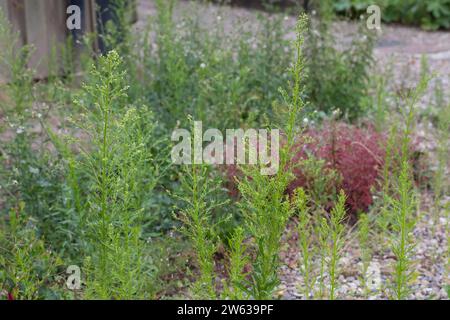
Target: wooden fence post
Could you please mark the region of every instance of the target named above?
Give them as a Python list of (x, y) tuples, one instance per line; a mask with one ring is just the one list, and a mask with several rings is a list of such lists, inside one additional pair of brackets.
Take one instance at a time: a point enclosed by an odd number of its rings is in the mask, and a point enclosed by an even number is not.
[[(66, 11), (69, 4), (69, 0), (0, 0), (0, 8), (4, 11), (6, 16), (9, 20), (15, 32), (19, 31), (20, 37), (19, 45), (30, 44), (35, 48), (30, 60), (30, 66), (36, 70), (36, 77), (41, 79), (48, 77), (50, 70), (49, 63), (59, 63), (50, 60), (54, 58), (59, 59), (53, 53), (57, 53), (59, 48), (66, 44), (66, 40), (70, 33), (66, 25), (67, 15)], [(94, 0), (82, 0), (85, 2), (84, 21), (83, 29), (84, 33), (95, 31), (95, 11)]]
[(56, 58), (53, 54), (52, 50), (60, 45), (64, 45), (68, 32), (66, 25), (66, 12), (67, 4), (65, 0), (25, 0), (26, 40), (28, 44), (34, 44), (35, 51), (31, 58), (30, 64), (36, 68), (36, 74), (38, 78), (45, 78), (49, 73), (49, 63), (53, 63), (52, 58)]
[[(66, 23), (68, 16), (66, 11), (69, 5), (77, 1), (65, 0), (0, 0), (0, 8), (4, 11), (6, 16), (9, 20), (15, 32), (20, 31), (20, 38), (19, 45), (32, 44), (35, 50), (32, 55), (30, 61), (30, 66), (36, 70), (36, 77), (41, 79), (48, 77), (51, 70), (55, 70), (55, 66), (50, 67), (50, 63), (54, 63), (58, 65), (60, 59), (56, 55), (60, 48), (66, 44), (66, 39), (72, 33), (68, 29)], [(97, 18), (96, 11), (96, 0), (81, 0), (77, 3), (83, 4), (82, 31), (83, 34), (90, 33), (96, 31)], [(136, 4), (134, 0), (127, 0), (133, 2), (135, 18), (137, 18)], [(100, 46), (98, 38), (93, 45), (95, 50)], [(56, 58), (58, 61), (51, 61)]]

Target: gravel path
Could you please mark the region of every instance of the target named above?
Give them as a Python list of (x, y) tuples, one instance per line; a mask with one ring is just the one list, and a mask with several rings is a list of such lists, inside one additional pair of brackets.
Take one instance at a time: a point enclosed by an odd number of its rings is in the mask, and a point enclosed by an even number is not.
[[(414, 233), (416, 244), (414, 259), (417, 278), (412, 285), (412, 292), (409, 299), (449, 299), (444, 286), (450, 284), (448, 276), (448, 257), (447, 253), (448, 243), (448, 215), (443, 210), (440, 214), (439, 224), (433, 227), (434, 218), (431, 213), (431, 196), (424, 196), (422, 200), (422, 208), (419, 221), (416, 226)], [(369, 280), (369, 295), (364, 294), (360, 280), (362, 264), (360, 257), (360, 249), (355, 236), (351, 235), (343, 256), (340, 267), (338, 299), (387, 299), (386, 289), (392, 270), (392, 266), (395, 261), (391, 252), (385, 247), (375, 248), (367, 275)], [(280, 299), (304, 299), (303, 288), (303, 277), (298, 265), (299, 259), (299, 251), (297, 247), (297, 235), (291, 226), (286, 235), (287, 249), (281, 254), (285, 262), (282, 267), (281, 276), (281, 282), (277, 294)], [(450, 196), (445, 200), (450, 204)], [(314, 289), (320, 290), (317, 284)]]

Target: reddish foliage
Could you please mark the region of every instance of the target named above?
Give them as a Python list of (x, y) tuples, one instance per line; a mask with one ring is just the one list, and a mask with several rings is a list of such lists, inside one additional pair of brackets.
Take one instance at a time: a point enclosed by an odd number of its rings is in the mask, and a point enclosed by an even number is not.
[[(325, 168), (332, 169), (341, 175), (341, 181), (333, 181), (336, 185), (328, 187), (338, 190), (343, 189), (347, 196), (347, 205), (350, 213), (354, 214), (360, 211), (367, 211), (368, 207), (372, 204), (372, 190), (377, 187), (377, 181), (380, 175), (383, 166), (385, 151), (385, 137), (375, 131), (372, 127), (360, 128), (343, 123), (325, 123), (320, 130), (310, 130), (306, 133), (314, 140), (305, 147), (297, 155), (294, 159), (304, 158), (308, 152), (318, 158), (325, 160)], [(301, 172), (301, 168), (294, 170), (297, 178), (291, 185), (288, 191), (292, 191), (294, 187), (306, 186), (305, 179)]]
[[(360, 211), (366, 211), (372, 203), (372, 192), (377, 186), (377, 181), (380, 177), (384, 161), (386, 137), (378, 133), (371, 127), (361, 128), (343, 123), (330, 122), (325, 124), (319, 129), (308, 130), (305, 134), (311, 137), (311, 140), (296, 147), (296, 153), (292, 161), (294, 165), (311, 155), (324, 160), (326, 170), (334, 170), (340, 175), (342, 179), (334, 179), (327, 187), (327, 192), (343, 189), (347, 196), (347, 206), (350, 214), (354, 215)], [(296, 178), (289, 186), (287, 192), (290, 193), (298, 187), (308, 188), (311, 184), (310, 177), (306, 177), (300, 166), (294, 169)], [(226, 166), (226, 172), (229, 178), (227, 185), (231, 195), (238, 196), (238, 190), (234, 179), (241, 174), (235, 166)], [(331, 207), (332, 203), (324, 204)]]

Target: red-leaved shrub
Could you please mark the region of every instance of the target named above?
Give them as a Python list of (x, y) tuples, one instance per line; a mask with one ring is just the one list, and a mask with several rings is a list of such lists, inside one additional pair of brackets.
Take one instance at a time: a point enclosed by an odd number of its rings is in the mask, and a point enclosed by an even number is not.
[[(305, 134), (311, 137), (311, 142), (301, 148), (296, 148), (297, 152), (292, 161), (294, 164), (312, 156), (319, 160), (323, 160), (325, 170), (333, 171), (340, 175), (340, 179), (333, 178), (329, 180), (328, 190), (336, 191), (343, 189), (347, 197), (347, 206), (349, 213), (354, 214), (360, 211), (366, 211), (372, 203), (372, 192), (377, 186), (377, 181), (380, 176), (383, 167), (385, 152), (386, 137), (376, 132), (372, 127), (361, 128), (340, 122), (327, 122), (319, 129), (308, 130)], [(300, 164), (294, 171), (296, 177), (287, 190), (291, 192), (300, 186), (306, 189), (310, 183), (306, 180), (312, 177), (305, 177), (305, 171)], [(325, 206), (332, 205), (325, 202)]]
[[(333, 199), (329, 195), (343, 188), (347, 196), (347, 211), (354, 216), (358, 211), (366, 211), (372, 203), (372, 191), (378, 187), (378, 180), (382, 171), (385, 154), (386, 137), (378, 133), (370, 126), (362, 128), (339, 122), (327, 122), (319, 129), (311, 129), (303, 133), (310, 138), (296, 146), (294, 155), (290, 164), (296, 167), (293, 170), (296, 178), (287, 189), (287, 193), (292, 193), (297, 187), (304, 187), (308, 192), (317, 181), (312, 180), (323, 179), (324, 188), (319, 191), (323, 207), (330, 208), (333, 204)], [(242, 173), (234, 166), (227, 166), (225, 170), (229, 178), (227, 185), (231, 195), (238, 196), (238, 191), (234, 178)], [(308, 159), (309, 163), (309, 170), (305, 165)], [(317, 166), (312, 171), (310, 166)]]

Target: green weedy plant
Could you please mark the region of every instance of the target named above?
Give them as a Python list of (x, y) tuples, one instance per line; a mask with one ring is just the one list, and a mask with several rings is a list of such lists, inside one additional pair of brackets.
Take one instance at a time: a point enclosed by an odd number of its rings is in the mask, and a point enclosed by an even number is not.
[[(0, 53), (0, 71), (6, 83), (0, 83), (0, 88), (4, 93), (0, 102), (1, 109), (10, 128), (14, 129), (16, 133), (13, 140), (9, 143), (5, 143), (5, 150), (2, 145), (0, 156), (5, 157), (9, 156), (13, 160), (16, 176), (27, 176), (26, 171), (26, 165), (20, 165), (28, 161), (19, 161), (31, 157), (32, 154), (29, 149), (29, 135), (26, 128), (31, 117), (31, 107), (33, 99), (33, 90), (32, 85), (34, 72), (28, 68), (28, 64), (32, 51), (32, 46), (19, 46), (19, 33), (13, 32), (12, 27), (1, 9), (0, 10), (0, 46), (2, 49)], [(3, 181), (7, 181), (6, 177), (1, 183), (4, 189)], [(20, 184), (19, 189), (23, 186)]]
[[(250, 57), (239, 57), (239, 59), (244, 58), (248, 65), (250, 71), (247, 77), (249, 87), (246, 91), (252, 90), (248, 108), (254, 117), (261, 122), (264, 115), (274, 116), (277, 110), (272, 107), (273, 101), (279, 101), (280, 97), (277, 93), (277, 89), (284, 86), (286, 79), (293, 80), (290, 74), (286, 72), (289, 68), (291, 50), (286, 50), (289, 46), (289, 41), (285, 39), (286, 30), (283, 26), (283, 21), (284, 15), (280, 14), (273, 14), (269, 15), (261, 14), (258, 18), (260, 28), (257, 33), (254, 40), (257, 48), (252, 50)], [(276, 11), (268, 6), (269, 10)], [(254, 41), (250, 40), (248, 46)]]
[(319, 159), (313, 155), (309, 155), (307, 159), (303, 159), (298, 166), (302, 173), (306, 178), (306, 185), (305, 187), (308, 191), (309, 202), (318, 208), (323, 208), (337, 199), (337, 191), (334, 186), (338, 185), (342, 179), (341, 175), (336, 170), (326, 167), (326, 161), (322, 159)]
[(411, 237), (415, 222), (413, 214), (415, 209), (415, 197), (413, 194), (413, 186), (411, 182), (409, 163), (407, 159), (402, 159), (401, 168), (399, 179), (398, 199), (391, 199), (391, 204), (394, 210), (393, 229), (396, 235), (392, 245), (393, 252), (397, 259), (394, 270), (393, 281), (395, 286), (393, 289), (393, 296), (397, 299), (405, 299), (409, 293), (408, 285), (413, 280), (414, 276), (413, 272), (411, 271), (412, 263), (411, 257), (413, 252), (414, 246)]
[(56, 212), (55, 208), (61, 203), (62, 199), (59, 195), (61, 191), (61, 164), (41, 142), (42, 136), (32, 128), (42, 120), (40, 105), (32, 105), (35, 98), (35, 92), (33, 88), (34, 71), (28, 67), (29, 60), (33, 50), (30, 46), (19, 46), (19, 34), (13, 31), (2, 11), (0, 9), (0, 45), (2, 49), (0, 53), (0, 71), (6, 82), (0, 85), (1, 98), (0, 107), (5, 126), (1, 131), (5, 128), (11, 136), (0, 147), (0, 156), (2, 164), (0, 168), (0, 197), (5, 207), (5, 212), (17, 206), (19, 202), (25, 202), (24, 214), (29, 218), (36, 220), (37, 233), (45, 239), (47, 245), (51, 244), (53, 250), (64, 251), (66, 248), (63, 237), (67, 235), (66, 222), (70, 220)]
[(251, 282), (248, 283), (249, 289), (249, 294), (256, 299), (270, 299), (273, 291), (279, 282), (277, 272), (279, 265), (279, 253), (281, 237), (289, 218), (293, 213), (288, 198), (284, 194), (284, 187), (287, 179), (281, 180), (271, 179), (262, 175), (258, 175), (255, 170), (245, 169), (245, 173), (253, 173), (252, 180), (244, 179), (239, 182), (239, 187), (242, 197), (241, 203), (243, 212), (244, 220), (249, 232), (253, 239), (256, 247), (256, 255), (253, 265), (253, 269), (251, 273)]
[(380, 183), (379, 206), (380, 213), (375, 220), (375, 225), (377, 228), (377, 234), (378, 244), (383, 248), (387, 247), (387, 240), (390, 234), (391, 219), (389, 201), (392, 190), (395, 190), (395, 182), (392, 176), (398, 174), (398, 154), (396, 154), (394, 149), (398, 142), (398, 124), (395, 120), (390, 128), (386, 146), (382, 176)]
[(90, 143), (89, 151), (80, 142), (81, 156), (76, 166), (88, 171), (91, 178), (89, 193), (85, 195), (82, 214), (87, 226), (86, 236), (87, 247), (85, 269), (87, 275), (85, 295), (87, 298), (118, 299), (145, 298), (151, 291), (151, 278), (147, 273), (146, 258), (144, 250), (144, 244), (141, 239), (144, 197), (151, 191), (157, 180), (157, 163), (153, 163), (150, 151), (146, 149), (148, 139), (151, 139), (151, 133), (145, 131), (140, 112), (145, 112), (145, 106), (141, 110), (131, 107), (125, 108), (120, 104), (125, 102), (127, 87), (122, 83), (126, 77), (122, 68), (122, 61), (117, 52), (112, 51), (107, 55), (99, 58), (98, 67), (93, 66), (90, 72), (89, 82), (83, 86), (83, 95), (76, 102), (85, 113), (78, 122), (80, 128), (89, 135)]
[(174, 22), (172, 17), (175, 0), (164, 1), (158, 0), (156, 4), (158, 14), (157, 17), (157, 36), (156, 40), (157, 46), (157, 53), (156, 57), (158, 64), (155, 71), (157, 76), (154, 80), (154, 90), (158, 96), (157, 100), (160, 104), (162, 116), (170, 126), (174, 126), (176, 122), (172, 119), (184, 119), (187, 112), (192, 111), (190, 106), (186, 106), (186, 101), (191, 100), (190, 85), (190, 74), (192, 71), (184, 58), (184, 49), (181, 45), (180, 41), (178, 41)]
[(224, 203), (214, 201), (215, 194), (218, 190), (218, 184), (216, 179), (212, 178), (206, 165), (192, 165), (185, 168), (180, 176), (181, 189), (184, 195), (176, 196), (186, 205), (179, 214), (178, 218), (183, 224), (182, 231), (189, 239), (195, 252), (200, 274), (198, 278), (193, 285), (192, 289), (195, 298), (204, 299), (217, 299), (215, 287), (215, 270), (214, 254), (217, 248), (217, 237), (216, 226), (212, 220), (212, 211)]
[(250, 262), (250, 260), (246, 253), (247, 246), (243, 243), (245, 240), (245, 230), (241, 227), (237, 227), (229, 239), (228, 244), (229, 248), (228, 257), (229, 258), (228, 275), (229, 279), (224, 285), (224, 290), (222, 294), (222, 299), (241, 300), (246, 299), (247, 295), (245, 290), (242, 286), (248, 273), (245, 272), (245, 268)]
[(128, 57), (130, 53), (130, 45), (132, 44), (131, 35), (131, 26), (133, 11), (133, 1), (123, 0), (111, 0), (107, 9), (112, 19), (107, 22), (106, 25), (99, 25), (102, 30), (101, 39), (107, 50), (115, 50), (122, 56)]
[(412, 257), (415, 245), (412, 233), (417, 219), (415, 214), (417, 202), (411, 169), (409, 148), (415, 116), (414, 110), (417, 103), (421, 96), (428, 86), (429, 76), (423, 75), (416, 89), (405, 98), (406, 105), (405, 120), (405, 126), (402, 132), (402, 136), (400, 154), (400, 168), (396, 180), (397, 186), (395, 194), (388, 197), (388, 206), (389, 204), (392, 226), (392, 230), (390, 242), (392, 250), (396, 258), (390, 291), (391, 297), (399, 300), (406, 299), (410, 292), (410, 283), (415, 279), (415, 273), (412, 267), (414, 263)]
[(100, 40), (106, 51), (115, 50), (122, 57), (124, 67), (127, 71), (126, 75), (129, 86), (128, 93), (129, 97), (129, 101), (135, 101), (139, 99), (144, 91), (142, 82), (140, 78), (141, 71), (139, 69), (145, 68), (142, 65), (142, 51), (145, 51), (147, 48), (140, 45), (146, 44), (147, 39), (143, 39), (143, 42), (139, 43), (140, 34), (133, 31), (133, 27), (132, 23), (134, 19), (136, 0), (109, 0), (108, 9), (112, 20), (107, 21), (106, 25), (100, 25), (101, 31)]
[[(319, 267), (317, 275), (318, 289), (314, 293), (314, 298), (324, 299), (326, 295), (326, 278), (328, 247), (328, 236), (329, 238), (328, 229), (328, 223), (327, 219), (323, 216), (319, 216), (316, 221), (314, 227), (314, 231), (317, 236), (317, 249), (319, 257)], [(318, 213), (322, 213), (320, 210)]]
[[(314, 292), (314, 296), (322, 299), (326, 297), (332, 300), (336, 299), (336, 292), (338, 288), (339, 266), (339, 262), (341, 258), (345, 242), (345, 228), (344, 221), (346, 213), (345, 206), (346, 197), (342, 189), (338, 196), (336, 204), (327, 217), (320, 215), (314, 225), (314, 230), (317, 237), (317, 253), (319, 257), (319, 269), (316, 277), (318, 284), (318, 290)], [(327, 277), (329, 281), (327, 293), (326, 282)], [(317, 211), (320, 213), (327, 213), (324, 211)]]
[(217, 16), (215, 21), (205, 29), (203, 19), (195, 3), (177, 18), (177, 24), (173, 20), (172, 13), (175, 1), (156, 1), (157, 14), (152, 29), (156, 46), (143, 45), (146, 51), (144, 59), (144, 77), (149, 84), (149, 90), (144, 93), (155, 107), (160, 108), (161, 120), (170, 127), (174, 126), (177, 120), (183, 122), (186, 113), (191, 114), (198, 120), (220, 129), (233, 127), (250, 126), (254, 122), (259, 123), (263, 121), (263, 114), (273, 115), (272, 102), (280, 99), (277, 90), (287, 77), (288, 58), (287, 41), (284, 37), (283, 15), (258, 14), (258, 24), (253, 33), (245, 24), (236, 23), (234, 33), (225, 32), (224, 20), (222, 16), (226, 14), (226, 9), (222, 8), (214, 12)]
[(367, 214), (360, 214), (358, 221), (358, 237), (360, 249), (361, 257), (361, 264), (362, 262), (360, 281), (365, 297), (368, 297), (369, 293), (369, 289), (367, 283), (367, 274), (370, 263), (372, 258), (372, 254), (373, 254), (370, 242), (370, 236), (371, 220)]
[(344, 237), (345, 227), (343, 223), (346, 214), (345, 205), (346, 198), (345, 194), (342, 190), (338, 197), (337, 203), (330, 213), (328, 232), (330, 235), (328, 251), (328, 272), (330, 280), (329, 297), (333, 301), (336, 297), (336, 291), (338, 287), (338, 283), (337, 281), (339, 274), (339, 262), (341, 258), (345, 240)]
[(437, 124), (438, 143), (437, 154), (438, 164), (433, 179), (434, 201), (434, 226), (438, 226), (441, 207), (441, 201), (444, 195), (448, 193), (449, 189), (449, 182), (445, 175), (446, 170), (449, 166), (449, 158), (448, 156), (450, 148), (449, 142), (450, 136), (450, 104), (439, 103), (439, 107), (443, 109), (438, 113)]
[(66, 142), (75, 142), (68, 139), (65, 141), (62, 139), (43, 122), (43, 126), (51, 140), (57, 151), (61, 154), (62, 158), (66, 160), (66, 181), (70, 191), (68, 192), (70, 193), (68, 206), (74, 211), (77, 216), (81, 216), (83, 212), (84, 208), (83, 197), (82, 192), (80, 186), (79, 168), (77, 166), (77, 159), (70, 148), (70, 143)]
[(240, 202), (245, 223), (256, 247), (256, 256), (253, 262), (253, 269), (250, 275), (251, 279), (248, 284), (248, 294), (256, 299), (270, 299), (274, 290), (279, 283), (278, 276), (280, 242), (288, 220), (292, 215), (294, 210), (285, 191), (287, 187), (293, 178), (292, 169), (288, 168), (292, 150), (299, 132), (297, 125), (304, 105), (301, 95), (303, 91), (302, 78), (304, 69), (302, 47), (308, 18), (303, 14), (299, 19), (296, 27), (297, 37), (294, 43), (296, 58), (291, 69), (293, 81), (290, 95), (284, 90), (280, 90), (287, 108), (286, 115), (287, 119), (284, 127), (285, 141), (284, 145), (280, 148), (279, 163), (280, 170), (272, 176), (268, 176), (261, 173), (263, 165), (242, 167), (245, 177), (238, 181), (238, 185), (242, 198)]
[[(57, 268), (62, 264), (60, 259), (49, 250), (46, 247), (43, 240), (39, 239), (35, 220), (29, 218), (24, 214), (25, 208), (25, 202), (19, 202), (17, 208), (11, 209), (8, 219), (8, 226), (0, 227), (0, 290), (4, 290), (10, 294), (13, 299), (24, 299), (28, 300), (33, 299), (54, 298), (58, 297), (49, 289), (53, 287), (57, 272)], [(3, 233), (1, 229), (6, 229), (7, 233)]]
[(306, 91), (312, 107), (323, 115), (331, 115), (334, 110), (340, 110), (342, 116), (352, 121), (357, 119), (366, 113), (364, 99), (368, 95), (370, 68), (373, 63), (372, 52), (375, 38), (373, 33), (369, 32), (362, 24), (359, 29), (358, 36), (354, 38), (352, 44), (343, 50), (337, 48), (332, 32), (333, 12), (332, 1), (328, 0), (313, 1), (318, 17), (310, 22), (308, 42), (306, 43), (307, 63), (309, 77), (306, 83)]
[(303, 287), (305, 299), (309, 299), (314, 296), (314, 287), (316, 279), (313, 259), (317, 252), (317, 248), (313, 245), (314, 235), (314, 229), (313, 220), (308, 208), (308, 197), (303, 189), (301, 188), (295, 190), (295, 205), (298, 212), (298, 223), (297, 227), (300, 251), (301, 253), (301, 270), (304, 280), (304, 287)]
[(367, 106), (363, 107), (367, 110), (369, 110), (369, 116), (373, 120), (375, 127), (378, 132), (383, 132), (385, 129), (386, 120), (388, 115), (389, 107), (389, 101), (391, 98), (391, 94), (388, 89), (388, 81), (392, 76), (392, 67), (391, 62), (381, 74), (371, 75), (368, 80), (373, 92), (369, 92), (371, 93), (365, 97)]
[[(444, 212), (447, 223), (446, 224), (446, 233), (447, 239), (448, 239), (450, 235), (449, 220), (448, 221), (450, 214), (450, 204), (448, 203), (447, 203), (445, 209), (444, 207)], [(445, 253), (445, 259), (447, 263), (447, 267), (449, 265), (450, 261), (450, 247), (447, 243), (447, 249)], [(444, 287), (447, 293), (447, 296), (450, 297), (450, 285), (446, 284)], [(449, 275), (449, 268), (446, 268), (445, 275), (446, 279), (448, 279)]]

